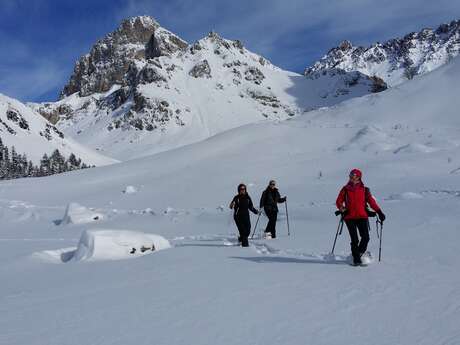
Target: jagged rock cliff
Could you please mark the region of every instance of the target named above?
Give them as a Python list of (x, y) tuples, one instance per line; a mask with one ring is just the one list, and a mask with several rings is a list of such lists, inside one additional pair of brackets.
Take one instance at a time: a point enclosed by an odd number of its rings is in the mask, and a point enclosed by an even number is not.
[(305, 76), (311, 76), (330, 69), (340, 69), (347, 72), (358, 71), (366, 75), (379, 77), (392, 87), (411, 79), (415, 76), (429, 72), (448, 62), (460, 53), (460, 19), (447, 24), (442, 24), (436, 29), (424, 29), (419, 32), (410, 33), (402, 38), (392, 39), (383, 43), (375, 43), (369, 47), (353, 46), (351, 42), (345, 40), (337, 47), (332, 49), (320, 60), (305, 70)]

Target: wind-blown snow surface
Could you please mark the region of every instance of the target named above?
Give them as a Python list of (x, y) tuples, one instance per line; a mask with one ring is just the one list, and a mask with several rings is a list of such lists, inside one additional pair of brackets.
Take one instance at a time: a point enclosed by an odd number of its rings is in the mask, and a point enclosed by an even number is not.
[[(460, 61), (456, 60), (434, 72), (382, 93), (352, 100), (333, 108), (321, 110), (283, 122), (252, 124), (223, 133), (202, 142), (152, 156), (115, 165), (44, 178), (2, 182), (0, 186), (0, 216), (2, 224), (0, 246), (0, 344), (265, 344), (351, 344), (408, 345), (458, 344), (460, 337), (459, 221), (460, 194), (459, 85)], [(52, 264), (42, 259), (44, 251), (75, 248), (82, 233), (92, 226), (77, 224), (56, 226), (53, 221), (61, 218), (70, 200), (103, 212), (105, 218), (96, 226), (111, 229), (127, 229), (164, 236), (174, 248), (131, 260), (83, 262)], [(364, 170), (364, 179), (388, 217), (383, 230), (383, 262), (357, 268), (348, 266), (349, 240), (345, 229), (338, 241), (335, 258), (328, 256), (338, 221), (333, 215), (335, 197), (353, 166)], [(253, 240), (249, 249), (236, 246), (235, 229), (227, 206), (240, 182), (246, 182), (255, 204), (270, 177), (278, 180), (281, 193), (288, 196), (292, 236), (287, 237), (283, 204), (278, 224), (279, 238), (271, 241)], [(378, 243), (372, 227), (370, 249), (377, 256)], [(137, 194), (120, 193), (128, 185), (140, 186)], [(261, 217), (260, 227), (265, 227), (266, 219)]]

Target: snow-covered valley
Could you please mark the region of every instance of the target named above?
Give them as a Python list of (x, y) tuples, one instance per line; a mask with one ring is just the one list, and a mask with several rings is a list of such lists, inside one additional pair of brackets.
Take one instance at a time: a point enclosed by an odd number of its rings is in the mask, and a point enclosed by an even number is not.
[[(117, 164), (41, 178), (0, 181), (0, 314), (0, 344), (306, 344), (459, 344), (460, 286), (458, 253), (460, 192), (459, 86), (460, 60), (456, 59), (441, 68), (384, 92), (355, 98), (329, 108), (323, 108), (284, 120), (249, 124), (226, 131), (199, 142), (157, 154)], [(333, 214), (336, 195), (354, 166), (363, 169), (365, 185), (369, 186), (388, 218), (384, 224), (382, 262), (376, 260), (367, 267), (349, 267), (349, 239), (346, 231), (339, 237), (335, 256), (329, 256), (338, 220)], [(281, 208), (277, 240), (254, 239), (246, 249), (236, 245), (236, 231), (228, 205), (240, 182), (246, 182), (255, 204), (270, 178), (277, 179), (281, 193), (287, 195), (291, 235), (287, 237), (285, 210)], [(146, 238), (165, 250), (130, 254), (131, 247)], [(370, 250), (376, 256), (379, 247), (372, 222)], [(67, 260), (76, 252), (85, 253), (76, 260)], [(258, 229), (265, 227), (267, 220), (263, 215)]]

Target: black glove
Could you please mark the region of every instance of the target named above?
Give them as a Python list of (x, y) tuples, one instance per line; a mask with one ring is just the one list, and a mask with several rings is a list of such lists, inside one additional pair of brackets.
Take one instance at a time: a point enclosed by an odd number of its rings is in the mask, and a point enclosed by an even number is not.
[(281, 198), (280, 200), (281, 202), (285, 202), (287, 199), (286, 195), (285, 197)]
[(380, 210), (378, 212), (377, 211), (378, 217), (380, 221), (381, 222), (383, 223), (385, 221), (386, 217), (384, 213)]
[(342, 209), (335, 211), (335, 214), (336, 216), (340, 215), (344, 217), (345, 215), (346, 217), (347, 211), (345, 208), (342, 208)]

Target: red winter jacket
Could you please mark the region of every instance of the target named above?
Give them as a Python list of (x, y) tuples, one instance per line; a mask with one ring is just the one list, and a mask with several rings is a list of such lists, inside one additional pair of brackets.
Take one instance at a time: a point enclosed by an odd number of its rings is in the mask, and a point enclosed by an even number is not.
[(379, 212), (380, 208), (371, 194), (368, 188), (366, 188), (362, 182), (355, 185), (350, 182), (342, 188), (338, 196), (336, 201), (336, 205), (338, 209), (345, 207), (347, 211), (344, 220), (353, 219), (367, 219), (368, 217), (366, 210), (367, 203), (374, 211)]

